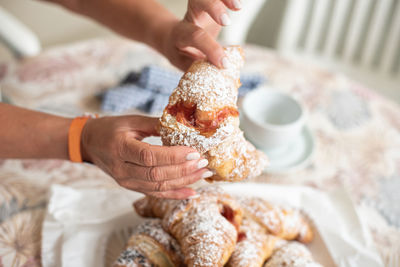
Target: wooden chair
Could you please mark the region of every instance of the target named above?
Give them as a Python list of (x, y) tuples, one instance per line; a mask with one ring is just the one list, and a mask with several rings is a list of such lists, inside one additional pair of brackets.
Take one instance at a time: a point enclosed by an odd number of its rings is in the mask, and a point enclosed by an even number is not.
[[(287, 2), (276, 48), (281, 54), (298, 58), (305, 61), (313, 62), (333, 70), (341, 71), (358, 80), (395, 99), (400, 103), (400, 1), (396, 0), (286, 0)], [(249, 29), (260, 8), (266, 0), (243, 0), (243, 9), (237, 14), (232, 14), (233, 22), (231, 26), (225, 28), (221, 36), (222, 41), (229, 43), (244, 43)]]

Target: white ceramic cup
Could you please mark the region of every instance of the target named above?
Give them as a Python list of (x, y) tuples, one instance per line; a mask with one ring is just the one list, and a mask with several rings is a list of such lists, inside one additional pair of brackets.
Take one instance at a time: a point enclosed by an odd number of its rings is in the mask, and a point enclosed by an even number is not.
[(247, 94), (242, 103), (242, 113), (241, 126), (244, 131), (247, 138), (260, 148), (269, 150), (287, 146), (292, 142), (300, 135), (305, 123), (305, 110), (301, 104), (291, 96), (268, 87), (261, 87)]

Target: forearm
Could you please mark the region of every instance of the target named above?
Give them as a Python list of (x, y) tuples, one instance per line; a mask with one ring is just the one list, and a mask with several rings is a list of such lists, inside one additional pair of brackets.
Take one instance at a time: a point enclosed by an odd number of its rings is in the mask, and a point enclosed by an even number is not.
[(122, 35), (135, 40), (146, 43), (159, 51), (163, 48), (161, 46), (162, 40), (159, 39), (166, 34), (162, 34), (168, 26), (177, 21), (176, 17), (155, 0), (47, 0), (60, 4), (73, 11), (91, 18), (101, 23)]
[(72, 119), (65, 118), (25, 109), (1, 103), (0, 104), (0, 158), (47, 158), (68, 159), (68, 130)]

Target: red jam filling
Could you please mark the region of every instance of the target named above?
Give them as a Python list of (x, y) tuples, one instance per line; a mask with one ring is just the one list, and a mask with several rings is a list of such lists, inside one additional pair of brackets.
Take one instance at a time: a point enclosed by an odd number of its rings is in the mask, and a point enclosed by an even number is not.
[(239, 226), (235, 220), (235, 213), (233, 209), (226, 205), (223, 205), (222, 212), (221, 210), (221, 215), (227, 219), (232, 225), (234, 225), (237, 230), (239, 229)]
[(167, 112), (173, 116), (175, 116), (177, 121), (189, 127), (192, 127), (199, 131), (202, 135), (206, 136), (210, 136), (214, 134), (220, 123), (228, 117), (231, 116), (238, 116), (239, 112), (235, 108), (231, 107), (225, 107), (215, 111), (205, 111), (197, 110), (196, 104), (180, 101), (175, 104), (166, 106)]
[[(237, 240), (238, 243), (240, 239), (246, 238), (245, 233), (239, 233), (239, 227), (240, 227), (236, 221), (235, 220), (235, 213), (233, 209), (226, 205), (223, 205), (222, 208), (221, 215), (227, 219), (236, 229), (238, 233)], [(240, 236), (241, 234), (245, 236)]]
[(240, 242), (246, 239), (247, 238), (246, 233), (242, 232), (241, 231), (238, 235), (237, 242)]

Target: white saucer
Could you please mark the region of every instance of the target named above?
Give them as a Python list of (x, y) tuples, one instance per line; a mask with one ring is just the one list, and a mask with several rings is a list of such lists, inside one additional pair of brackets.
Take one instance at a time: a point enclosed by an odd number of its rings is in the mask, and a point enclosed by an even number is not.
[[(301, 169), (305, 167), (309, 164), (313, 154), (315, 147), (315, 143), (314, 138), (311, 132), (307, 126), (305, 126), (302, 131), (301, 135), (288, 146), (272, 150), (268, 150), (262, 149), (258, 147), (257, 148), (265, 153), (268, 157), (270, 162), (268, 167), (264, 171), (264, 173), (279, 174), (287, 173)], [(142, 141), (155, 145), (162, 145), (160, 137), (148, 137)]]
[(257, 149), (261, 150), (268, 156), (270, 163), (268, 167), (264, 171), (264, 173), (277, 174), (281, 174), (290, 172), (295, 171), (301, 169), (305, 167), (309, 164), (315, 149), (315, 144), (314, 137), (311, 132), (309, 128), (305, 126), (302, 131), (301, 135), (295, 140), (287, 146), (271, 150), (268, 150), (257, 147)]

